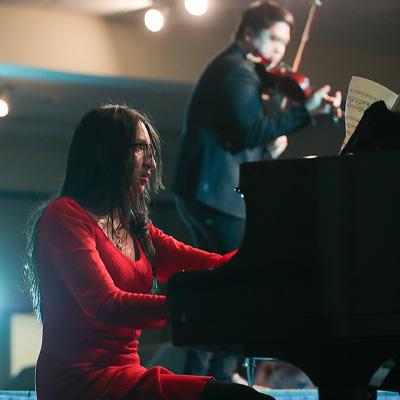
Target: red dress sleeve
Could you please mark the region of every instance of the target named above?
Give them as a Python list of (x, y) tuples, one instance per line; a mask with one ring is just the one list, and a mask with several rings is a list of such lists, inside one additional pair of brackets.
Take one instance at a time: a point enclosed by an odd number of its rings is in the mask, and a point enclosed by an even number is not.
[(170, 275), (176, 272), (190, 270), (212, 269), (221, 266), (230, 260), (237, 251), (237, 249), (224, 255), (204, 251), (185, 244), (176, 240), (172, 237), (167, 235), (150, 223), (149, 230), (155, 249), (155, 256), (153, 260), (154, 268), (158, 279), (163, 282), (167, 281)]
[(121, 290), (114, 283), (96, 248), (95, 233), (95, 223), (90, 217), (88, 213), (73, 202), (58, 200), (48, 206), (39, 222), (36, 246), (36, 261), (39, 265), (38, 254), (46, 259), (46, 264), (53, 267), (68, 290), (85, 313), (102, 322), (116, 324), (132, 328), (158, 328), (166, 325), (166, 297), (139, 293), (132, 293)]

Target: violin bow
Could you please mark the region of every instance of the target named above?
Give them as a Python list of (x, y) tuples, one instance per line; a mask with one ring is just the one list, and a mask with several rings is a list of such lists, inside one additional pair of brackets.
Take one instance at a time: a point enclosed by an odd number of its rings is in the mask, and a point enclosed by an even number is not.
[(293, 63), (292, 70), (293, 72), (297, 72), (299, 68), (301, 61), (304, 49), (306, 44), (309, 39), (310, 30), (311, 28), (312, 22), (314, 18), (317, 7), (323, 6), (321, 0), (314, 0), (310, 8), (308, 16), (298, 49)]

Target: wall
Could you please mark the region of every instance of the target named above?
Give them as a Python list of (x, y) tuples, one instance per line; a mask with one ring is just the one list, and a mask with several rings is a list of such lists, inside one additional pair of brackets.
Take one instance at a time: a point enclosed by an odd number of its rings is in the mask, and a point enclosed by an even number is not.
[(79, 14), (35, 8), (0, 5), (0, 58), (1, 62), (62, 71), (88, 74), (139, 77), (164, 80), (193, 81), (198, 74), (199, 70), (211, 51), (220, 47), (219, 42), (203, 48), (196, 46), (196, 51), (189, 55), (185, 54), (192, 48), (193, 43), (200, 42), (204, 31), (200, 29), (189, 29), (183, 34), (178, 35), (175, 27), (155, 35), (146, 30), (141, 23), (135, 26), (127, 22), (119, 22)]
[[(227, 44), (236, 23), (237, 15), (227, 15), (221, 25), (215, 15), (207, 19), (187, 22), (180, 26), (172, 23), (158, 34), (151, 33), (144, 28), (142, 21), (127, 21), (101, 18), (53, 10), (0, 5), (0, 62), (18, 64), (47, 69), (87, 74), (121, 76), (187, 82), (194, 82), (209, 59), (220, 49)], [(311, 37), (304, 54), (302, 68), (304, 72), (310, 76), (317, 86), (331, 81), (334, 87), (345, 91), (351, 76), (358, 74), (381, 82), (399, 92), (400, 88), (395, 69), (400, 61), (400, 52), (381, 51), (377, 48), (369, 49), (367, 45), (362, 48), (350, 48), (346, 42), (339, 42), (332, 38), (329, 42), (319, 43), (317, 37)], [(298, 31), (288, 49), (287, 60), (292, 60), (299, 40)]]

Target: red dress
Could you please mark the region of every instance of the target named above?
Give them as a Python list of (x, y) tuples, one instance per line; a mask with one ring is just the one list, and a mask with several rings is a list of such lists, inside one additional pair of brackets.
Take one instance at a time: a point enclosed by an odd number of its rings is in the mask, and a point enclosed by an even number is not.
[[(138, 243), (139, 259), (135, 261), (128, 258), (116, 248), (88, 212), (69, 197), (60, 197), (47, 207), (39, 222), (36, 240), (35, 256), (42, 297), (43, 339), (36, 371), (36, 385), (38, 400), (73, 399), (172, 399), (198, 399), (209, 377), (176, 375), (161, 367), (145, 368), (141, 366), (137, 350), (142, 328), (160, 328), (166, 326), (166, 297), (149, 294), (152, 283), (152, 272), (150, 264)], [(223, 256), (196, 249), (175, 240), (149, 223), (149, 231), (156, 250), (153, 264), (159, 281), (166, 281), (171, 274), (181, 270), (214, 268), (228, 261), (234, 252)]]

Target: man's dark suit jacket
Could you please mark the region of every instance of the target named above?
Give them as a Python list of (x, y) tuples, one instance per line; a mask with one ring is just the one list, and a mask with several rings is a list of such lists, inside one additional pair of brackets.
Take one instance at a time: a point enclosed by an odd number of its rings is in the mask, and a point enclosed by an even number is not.
[(304, 106), (292, 107), (273, 115), (265, 113), (261, 97), (262, 83), (252, 64), (247, 61), (244, 51), (235, 42), (221, 53), (209, 64), (200, 78), (192, 95), (183, 129), (183, 134), (171, 192), (183, 197), (196, 200), (218, 210), (233, 216), (244, 218), (245, 214), (244, 200), (234, 190), (239, 181), (239, 165), (243, 162), (263, 160), (265, 144), (279, 136), (291, 133), (310, 122), (310, 116)]

